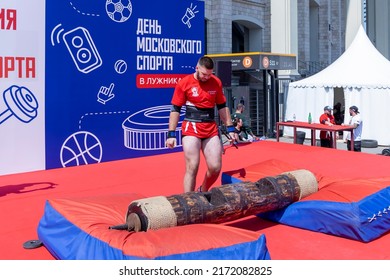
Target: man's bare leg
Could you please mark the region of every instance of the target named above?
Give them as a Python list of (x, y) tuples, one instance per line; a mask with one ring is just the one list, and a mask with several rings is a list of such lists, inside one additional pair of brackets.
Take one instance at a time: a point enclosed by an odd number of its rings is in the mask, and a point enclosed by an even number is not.
[(206, 173), (201, 187), (201, 191), (207, 191), (213, 184), (217, 179), (220, 173), (222, 165), (222, 153), (221, 142), (219, 136), (214, 136), (214, 137), (207, 139), (202, 142), (202, 149), (206, 162), (208, 168)]
[(196, 178), (199, 168), (200, 158), (201, 140), (196, 137), (192, 136), (186, 136), (182, 138), (182, 143), (185, 160), (186, 167), (185, 168), (184, 183), (183, 181), (184, 187), (184, 192), (189, 192), (195, 190)]

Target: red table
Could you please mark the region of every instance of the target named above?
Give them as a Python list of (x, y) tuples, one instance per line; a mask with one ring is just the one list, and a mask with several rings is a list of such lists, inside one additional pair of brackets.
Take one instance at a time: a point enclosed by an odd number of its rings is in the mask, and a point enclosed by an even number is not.
[(351, 133), (351, 142), (352, 152), (354, 147), (353, 138), (354, 138), (353, 131), (354, 128), (352, 126), (348, 126), (336, 125), (331, 126), (318, 123), (313, 123), (309, 124), (308, 122), (290, 121), (286, 121), (288, 122), (277, 122), (276, 125), (276, 139), (278, 143), (279, 141), (279, 136), (280, 126), (284, 126), (293, 127), (294, 129), (294, 142), (295, 144), (297, 139), (296, 134), (297, 128), (311, 129), (311, 144), (312, 146), (316, 146), (316, 130), (328, 131), (332, 133), (333, 135), (332, 140), (333, 138), (333, 148), (337, 148), (336, 141), (336, 133), (342, 131), (350, 131)]

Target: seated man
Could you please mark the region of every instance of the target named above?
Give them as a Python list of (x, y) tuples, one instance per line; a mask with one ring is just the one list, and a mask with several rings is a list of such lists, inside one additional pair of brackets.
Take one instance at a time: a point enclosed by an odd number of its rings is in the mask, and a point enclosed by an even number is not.
[(236, 111), (231, 115), (231, 119), (233, 120), (237, 118), (241, 119), (243, 123), (241, 129), (241, 131), (243, 135), (243, 137), (249, 141), (253, 141), (258, 140), (258, 138), (252, 131), (249, 123), (246, 117), (243, 113), (245, 109), (245, 107), (242, 103), (238, 103), (240, 104), (237, 104)]
[(233, 120), (232, 118), (234, 129), (234, 140), (233, 138), (234, 143), (247, 142), (249, 142), (248, 138), (245, 138), (246, 134), (242, 131), (243, 124), (243, 120), (239, 118), (234, 118)]

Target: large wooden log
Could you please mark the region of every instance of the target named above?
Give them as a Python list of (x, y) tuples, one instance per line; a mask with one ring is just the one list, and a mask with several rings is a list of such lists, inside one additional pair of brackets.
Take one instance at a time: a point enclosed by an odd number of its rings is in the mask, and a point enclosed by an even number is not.
[(205, 193), (197, 192), (189, 192), (165, 197), (161, 196), (137, 200), (132, 202), (129, 206), (126, 217), (126, 228), (130, 231), (141, 231), (200, 223), (222, 223), (238, 219), (247, 216), (262, 213), (269, 211), (280, 209), (318, 190), (318, 184), (316, 178), (310, 171), (304, 170), (296, 170), (275, 176), (263, 178), (256, 182), (244, 182), (232, 184), (227, 184), (216, 188), (212, 188), (210, 192)]

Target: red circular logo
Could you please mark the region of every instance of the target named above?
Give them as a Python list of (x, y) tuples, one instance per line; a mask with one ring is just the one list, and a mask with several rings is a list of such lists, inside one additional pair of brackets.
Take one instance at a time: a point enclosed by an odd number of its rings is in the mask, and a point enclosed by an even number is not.
[(264, 56), (266, 57), (263, 57), (262, 62), (262, 64), (264, 68), (268, 68), (269, 66), (269, 61), (268, 57)]
[(251, 67), (253, 62), (252, 63), (252, 58), (248, 56), (246, 57), (244, 57), (242, 63), (245, 68), (249, 68)]

